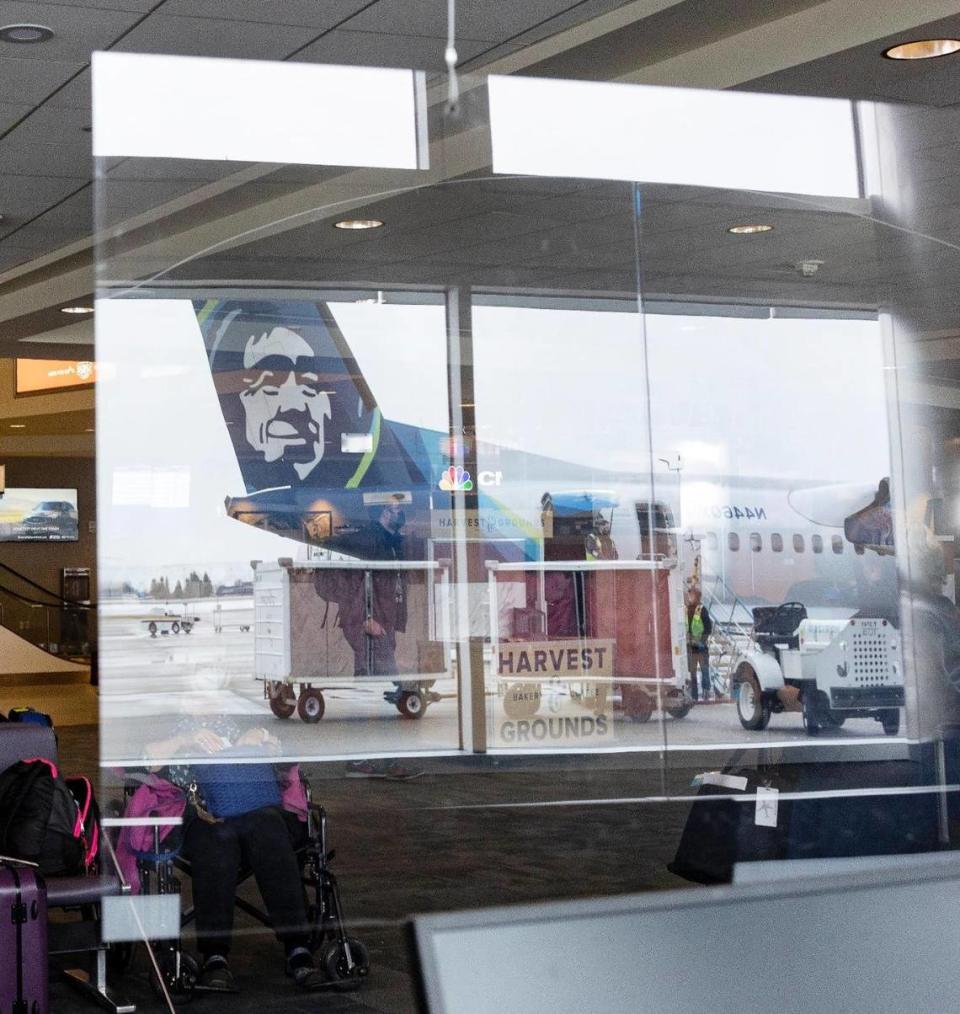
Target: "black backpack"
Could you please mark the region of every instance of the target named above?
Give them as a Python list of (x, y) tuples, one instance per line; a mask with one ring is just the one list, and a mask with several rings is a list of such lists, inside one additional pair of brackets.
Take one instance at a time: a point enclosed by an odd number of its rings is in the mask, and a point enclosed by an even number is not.
[(44, 758), (34, 758), (16, 762), (0, 774), (0, 854), (36, 863), (46, 876), (65, 876), (82, 874), (93, 862), (98, 847), (95, 804), (88, 780), (82, 778), (83, 802), (82, 808), (54, 763)]

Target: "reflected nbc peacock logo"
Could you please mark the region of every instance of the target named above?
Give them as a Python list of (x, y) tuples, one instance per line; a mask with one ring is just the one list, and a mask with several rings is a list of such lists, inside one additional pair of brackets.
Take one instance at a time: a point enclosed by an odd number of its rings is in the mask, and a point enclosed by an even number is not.
[(444, 491), (450, 492), (457, 491), (469, 492), (473, 489), (474, 485), (469, 472), (464, 469), (460, 466), (451, 466), (443, 472), (439, 481), (439, 488)]

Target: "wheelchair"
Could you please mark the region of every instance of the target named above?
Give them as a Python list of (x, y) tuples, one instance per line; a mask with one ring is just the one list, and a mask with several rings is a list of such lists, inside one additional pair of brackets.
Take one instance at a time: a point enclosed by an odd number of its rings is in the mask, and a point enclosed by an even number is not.
[[(309, 785), (303, 783), (307, 794), (307, 820), (293, 844), (306, 894), (310, 938), (308, 946), (315, 956), (316, 965), (324, 972), (329, 989), (341, 991), (356, 989), (369, 972), (369, 954), (363, 942), (347, 933), (339, 885), (331, 866), (336, 853), (328, 844), (328, 818), (324, 808), (310, 799)], [(162, 940), (146, 941), (152, 956), (150, 975), (151, 986), (158, 997), (168, 997), (173, 1004), (184, 1004), (193, 998), (199, 972), (198, 962), (182, 945), (178, 936)], [(182, 877), (192, 877), (191, 861), (181, 854), (178, 841), (169, 846), (162, 838), (160, 826), (154, 826), (152, 848), (148, 851), (135, 851), (141, 896), (181, 894)], [(273, 927), (267, 913), (238, 894), (234, 902), (237, 908), (267, 928)], [(113, 958), (115, 966), (129, 968), (135, 945), (129, 943), (116, 948)], [(181, 907), (180, 931), (195, 921), (195, 910)], [(243, 866), (238, 873), (238, 888), (254, 874), (251, 868)], [(129, 798), (135, 789), (137, 780), (125, 785), (125, 795)]]

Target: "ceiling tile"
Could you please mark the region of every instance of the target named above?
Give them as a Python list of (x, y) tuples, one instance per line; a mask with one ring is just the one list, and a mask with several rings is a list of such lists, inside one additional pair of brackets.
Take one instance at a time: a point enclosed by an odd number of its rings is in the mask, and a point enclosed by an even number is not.
[(85, 113), (84, 123), (89, 125), (92, 101), (91, 94), (91, 75), (88, 67), (67, 83), (44, 104), (57, 108), (67, 108), (81, 110)]
[[(34, 104), (40, 102), (83, 67), (81, 62), (43, 62), (14, 58), (0, 54), (0, 82), (2, 82), (4, 96), (8, 97), (15, 96), (19, 102)], [(8, 50), (4, 49), (0, 52), (5, 54)]]
[(198, 17), (231, 21), (264, 22), (273, 24), (309, 26), (319, 31), (329, 29), (365, 6), (368, 0), (325, 0), (319, 3), (315, 0), (270, 0), (269, 4), (247, 4), (239, 12), (236, 0), (167, 0), (163, 7), (163, 15)]
[(62, 178), (7, 175), (0, 179), (0, 212), (4, 217), (0, 225), (0, 237), (9, 232), (11, 228), (43, 211), (75, 190), (83, 181)]
[(28, 3), (0, 0), (0, 24), (24, 22), (46, 25), (54, 31), (54, 37), (47, 42), (35, 45), (0, 44), (3, 54), (33, 62), (89, 61), (90, 51), (107, 47), (142, 15), (131, 11), (119, 11), (43, 3)]
[[(386, 67), (410, 68), (419, 70), (436, 71), (444, 69), (443, 55), (446, 45), (446, 38), (409, 35), (389, 35), (382, 33), (341, 30), (329, 33), (296, 56), (297, 61), (319, 62)], [(460, 39), (457, 46), (460, 59), (465, 60), (486, 48), (486, 42)]]
[(114, 48), (119, 51), (273, 60), (282, 59), (315, 36), (315, 31), (309, 27), (185, 17), (172, 17), (158, 14), (151, 17), (131, 32)]
[[(571, 0), (525, 0), (521, 3), (487, 2), (472, 1), (458, 3), (456, 18), (457, 38), (500, 41), (565, 11), (572, 6)], [(389, 33), (447, 37), (447, 0), (382, 0), (351, 20), (343, 27), (353, 30), (381, 31)]]
[(0, 132), (7, 130), (31, 110), (34, 105), (26, 104), (15, 104), (0, 102)]

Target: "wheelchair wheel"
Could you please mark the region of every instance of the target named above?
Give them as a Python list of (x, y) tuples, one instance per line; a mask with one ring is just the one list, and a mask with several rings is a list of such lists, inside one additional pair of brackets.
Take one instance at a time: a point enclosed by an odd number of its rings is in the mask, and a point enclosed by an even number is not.
[[(176, 1006), (190, 1002), (194, 996), (194, 990), (199, 973), (198, 962), (189, 954), (180, 950), (179, 976), (177, 974), (176, 965), (177, 951), (169, 950), (163, 952), (157, 951), (156, 958), (171, 999)], [(157, 998), (163, 998), (163, 992), (151, 965), (150, 974), (150, 984)]]
[(349, 946), (351, 962), (348, 962), (346, 950), (340, 938), (335, 937), (322, 948), (319, 957), (319, 963), (329, 980), (346, 984), (364, 977), (369, 973), (369, 954), (364, 944), (356, 938), (347, 935), (346, 942)]

